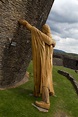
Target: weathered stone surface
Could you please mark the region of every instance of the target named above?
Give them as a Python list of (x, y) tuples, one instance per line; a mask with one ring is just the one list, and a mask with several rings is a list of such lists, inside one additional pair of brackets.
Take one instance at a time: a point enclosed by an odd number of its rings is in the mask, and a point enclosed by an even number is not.
[(74, 87), (78, 95), (78, 82), (67, 72), (62, 70), (58, 70), (58, 73), (66, 77), (70, 80)]
[(63, 59), (63, 63), (64, 67), (70, 68), (76, 70), (78, 69), (78, 58), (75, 59), (74, 57), (73, 59), (71, 58), (64, 57)]
[(68, 53), (62, 52), (58, 52), (58, 50), (54, 49), (53, 59), (54, 61), (53, 60), (54, 63), (53, 64), (58, 66), (62, 66), (76, 70), (76, 74), (77, 73), (78, 67), (78, 54)]
[(61, 58), (55, 58), (54, 56), (53, 61), (53, 65), (62, 66), (63, 66), (63, 59)]
[(23, 84), (24, 84), (29, 81), (29, 73), (27, 71), (26, 74), (25, 74), (23, 79), (20, 80), (22, 81), (17, 82), (17, 81), (12, 85), (9, 86), (9, 85), (2, 88), (1, 86), (0, 90), (4, 90), (8, 89), (15, 88)]
[(78, 70), (75, 70), (76, 73), (78, 73)]
[(41, 26), (45, 23), (52, 5), (54, 1), (55, 0), (0, 0), (0, 35), (0, 87), (3, 87), (14, 84), (16, 82), (18, 82), (23, 79), (24, 76), (26, 72), (26, 70), (28, 66), (31, 59), (31, 45), (30, 32), (23, 27), (20, 27), (18, 24), (18, 20), (21, 19), (25, 19), (30, 23), (40, 29), (41, 29)]

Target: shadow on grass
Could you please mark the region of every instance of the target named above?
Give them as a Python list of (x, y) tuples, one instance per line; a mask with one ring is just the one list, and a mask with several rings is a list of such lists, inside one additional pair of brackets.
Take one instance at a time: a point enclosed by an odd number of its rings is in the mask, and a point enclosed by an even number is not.
[(20, 87), (19, 88), (11, 89), (10, 92), (11, 90), (12, 94), (13, 92), (16, 97), (24, 98), (29, 101), (32, 102), (34, 102), (36, 100), (40, 100), (41, 98), (42, 97), (38, 97), (38, 98), (33, 95), (33, 90), (29, 89), (25, 88), (27, 89)]

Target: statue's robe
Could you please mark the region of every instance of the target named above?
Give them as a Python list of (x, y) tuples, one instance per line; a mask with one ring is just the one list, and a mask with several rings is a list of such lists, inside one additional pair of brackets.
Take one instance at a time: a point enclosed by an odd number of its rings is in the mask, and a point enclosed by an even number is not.
[(33, 65), (34, 81), (34, 95), (37, 96), (42, 93), (42, 89), (43, 87), (47, 87), (49, 89), (49, 93), (53, 95), (54, 93), (53, 83), (52, 78), (52, 69), (53, 65), (52, 61), (53, 51), (53, 46), (55, 45), (55, 41), (51, 38), (51, 33), (50, 36), (48, 36), (33, 26), (31, 28), (32, 46), (33, 61)]

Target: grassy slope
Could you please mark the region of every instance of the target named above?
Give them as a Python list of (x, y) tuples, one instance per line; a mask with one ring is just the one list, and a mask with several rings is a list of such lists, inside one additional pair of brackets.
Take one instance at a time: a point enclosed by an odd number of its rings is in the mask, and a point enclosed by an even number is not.
[(76, 71), (75, 70), (64, 67), (60, 66), (61, 67), (57, 66), (55, 67), (58, 69), (63, 70), (67, 72), (72, 76), (73, 76), (73, 77), (77, 82), (78, 80), (78, 74), (74, 72)]
[[(53, 74), (54, 82), (54, 86), (55, 92), (57, 97), (50, 97), (51, 105), (51, 107), (48, 113), (44, 113), (40, 112), (31, 105), (35, 100), (42, 100), (39, 98), (33, 98), (35, 97), (28, 95), (31, 94), (33, 91), (33, 86), (34, 88), (33, 82), (32, 65), (31, 63), (28, 69), (28, 70), (30, 73), (30, 78), (29, 82), (17, 88), (13, 89), (6, 90), (4, 91), (0, 91), (0, 117), (54, 117), (55, 112), (57, 114), (60, 110), (62, 113), (62, 111), (66, 113), (66, 114), (71, 116), (72, 117), (78, 117), (78, 98), (72, 85), (64, 76), (62, 76), (59, 74), (57, 72), (58, 69), (63, 69), (63, 66), (62, 68), (60, 67), (54, 66)], [(73, 70), (67, 69), (67, 71), (69, 70), (70, 72)], [(58, 116), (59, 115), (55, 116), (58, 117)], [(75, 74), (74, 72), (73, 74)]]

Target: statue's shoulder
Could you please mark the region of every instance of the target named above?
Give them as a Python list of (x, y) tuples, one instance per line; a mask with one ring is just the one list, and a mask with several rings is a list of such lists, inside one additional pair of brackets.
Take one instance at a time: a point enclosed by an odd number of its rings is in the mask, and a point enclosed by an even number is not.
[(38, 29), (34, 26), (32, 26), (31, 30), (34, 31), (38, 32), (40, 30)]

